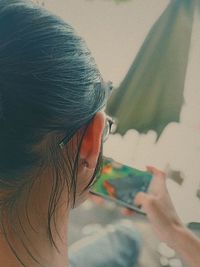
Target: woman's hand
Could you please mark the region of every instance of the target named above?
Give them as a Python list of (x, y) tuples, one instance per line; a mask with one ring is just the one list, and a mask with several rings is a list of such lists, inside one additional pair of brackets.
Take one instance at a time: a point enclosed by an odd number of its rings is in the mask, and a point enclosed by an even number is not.
[(139, 192), (136, 196), (134, 202), (137, 206), (142, 206), (147, 215), (147, 216), (153, 227), (155, 232), (162, 241), (166, 242), (169, 246), (174, 247), (174, 243), (175, 241), (173, 237), (177, 229), (184, 227), (176, 212), (169, 195), (166, 185), (166, 181), (165, 174), (157, 169), (153, 167), (147, 167), (147, 170), (153, 174), (153, 178), (149, 188), (148, 193)]
[(137, 194), (134, 201), (136, 205), (141, 205), (145, 211), (153, 227), (159, 238), (165, 242), (176, 251), (187, 264), (192, 267), (200, 267), (200, 240), (190, 231), (184, 227), (176, 212), (169, 195), (167, 190), (165, 178), (165, 174), (153, 167), (148, 167), (148, 171), (152, 173), (154, 177), (150, 185), (149, 192), (147, 193), (143, 193), (141, 192)]

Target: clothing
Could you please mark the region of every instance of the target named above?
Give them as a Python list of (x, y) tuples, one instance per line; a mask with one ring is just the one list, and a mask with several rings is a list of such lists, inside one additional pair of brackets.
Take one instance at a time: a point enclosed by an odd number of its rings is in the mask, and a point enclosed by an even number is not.
[(131, 224), (123, 223), (108, 226), (103, 230), (96, 234), (85, 238), (79, 241), (72, 245), (69, 249), (69, 257), (70, 267), (132, 267), (136, 266), (138, 260), (141, 244), (140, 237), (138, 231), (133, 228), (135, 227)]

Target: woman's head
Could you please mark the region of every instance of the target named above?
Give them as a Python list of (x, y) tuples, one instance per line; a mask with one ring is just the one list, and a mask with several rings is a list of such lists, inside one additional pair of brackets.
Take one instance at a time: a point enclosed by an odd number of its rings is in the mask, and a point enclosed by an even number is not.
[[(74, 204), (73, 197), (77, 196), (77, 179), (79, 171), (84, 175), (83, 168), (79, 169), (80, 158), (88, 160), (93, 174), (96, 164), (100, 162), (101, 146), (100, 138), (104, 123), (104, 117), (102, 113), (97, 113), (105, 106), (109, 88), (103, 81), (94, 61), (83, 39), (79, 37), (71, 26), (57, 17), (27, 0), (0, 0), (0, 135), (0, 210), (2, 214), (6, 213), (8, 219), (17, 215), (13, 212), (20, 203), (24, 203), (35, 183), (43, 173), (48, 173), (50, 185), (47, 217), (49, 234), (51, 237), (51, 220), (63, 191), (67, 192), (66, 198)], [(72, 139), (61, 148), (58, 143), (66, 136), (70, 136), (72, 132), (76, 132)], [(0, 220), (3, 223), (3, 214)]]

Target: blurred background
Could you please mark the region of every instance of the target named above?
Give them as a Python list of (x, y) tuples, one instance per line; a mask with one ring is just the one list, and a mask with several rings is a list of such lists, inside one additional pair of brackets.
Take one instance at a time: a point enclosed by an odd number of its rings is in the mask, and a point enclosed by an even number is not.
[[(145, 171), (146, 165), (152, 165), (166, 172), (168, 177), (167, 182), (168, 190), (179, 215), (186, 224), (190, 222), (200, 222), (200, 174), (200, 77), (199, 72), (200, 66), (200, 19), (198, 1), (174, 0), (73, 0), (46, 0), (44, 1), (34, 1), (60, 16), (74, 27), (78, 33), (83, 37), (92, 53), (104, 79), (113, 82), (114, 90), (109, 101), (106, 112), (115, 117), (119, 120), (119, 127), (116, 133), (110, 136), (104, 147), (104, 155), (109, 156), (120, 162)], [(166, 248), (159, 248), (160, 244), (152, 232), (146, 220), (142, 217), (137, 215), (127, 219), (120, 213), (120, 209), (112, 203), (107, 203), (100, 207), (88, 199), (80, 208), (72, 212), (69, 240), (70, 244), (84, 236), (94, 232), (108, 224), (120, 219), (132, 220), (143, 236), (145, 246), (140, 261), (140, 266), (182, 266), (173, 254), (171, 263), (162, 259), (167, 259)]]

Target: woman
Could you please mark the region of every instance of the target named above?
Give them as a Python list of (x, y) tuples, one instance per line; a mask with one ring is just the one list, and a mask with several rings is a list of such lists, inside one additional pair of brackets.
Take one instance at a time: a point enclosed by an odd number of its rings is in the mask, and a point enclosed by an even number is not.
[(88, 197), (89, 188), (99, 169), (102, 153), (102, 137), (104, 128), (107, 124), (104, 112), (102, 110), (106, 103), (111, 86), (104, 83), (92, 57), (83, 40), (75, 32), (71, 26), (52, 14), (27, 0), (0, 0), (0, 60), (1, 64), (0, 79), (0, 137), (0, 220), (1, 224), (0, 249), (0, 266), (57, 266), (62, 267), (67, 266), (67, 228), (69, 211)]
[[(8, 267), (29, 266), (48, 266), (64, 267), (68, 266), (67, 250), (67, 228), (70, 209), (80, 204), (88, 197), (89, 188), (101, 166), (102, 154), (102, 143), (108, 132), (109, 121), (107, 120), (103, 111), (111, 89), (110, 85), (104, 83), (92, 57), (84, 42), (75, 32), (72, 27), (57, 17), (27, 0), (0, 0), (0, 60), (1, 64), (0, 75), (0, 229), (0, 266)], [(155, 204), (158, 198), (149, 198), (145, 195), (138, 195), (137, 203), (143, 206), (153, 224), (157, 216), (163, 217), (159, 212), (150, 213), (154, 209), (159, 210)], [(165, 216), (162, 221), (158, 221), (161, 229), (170, 228), (171, 218), (165, 223)], [(169, 204), (168, 208), (174, 210)], [(175, 220), (180, 225), (179, 220)]]

